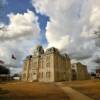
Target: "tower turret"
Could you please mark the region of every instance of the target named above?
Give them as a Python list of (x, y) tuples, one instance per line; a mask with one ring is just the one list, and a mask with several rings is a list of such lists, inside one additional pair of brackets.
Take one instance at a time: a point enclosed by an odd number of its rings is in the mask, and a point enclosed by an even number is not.
[(35, 50), (34, 53), (34, 55), (40, 56), (38, 55), (44, 54), (44, 50), (42, 46), (40, 45), (38, 45)]

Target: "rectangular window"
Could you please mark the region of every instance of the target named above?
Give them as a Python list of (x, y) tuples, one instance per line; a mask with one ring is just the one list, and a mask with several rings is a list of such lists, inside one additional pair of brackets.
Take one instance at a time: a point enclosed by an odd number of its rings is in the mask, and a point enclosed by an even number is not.
[(46, 72), (46, 76), (49, 80), (50, 78), (50, 72)]
[(33, 62), (33, 67), (36, 68), (37, 66), (37, 62)]
[(42, 60), (40, 60), (39, 63), (38, 67), (41, 68), (42, 68)]
[(46, 67), (50, 67), (50, 63), (48, 63), (50, 62), (46, 63)]
[(40, 78), (42, 77), (40, 76), (41, 74), (39, 71), (38, 76)]
[(41, 78), (43, 78), (43, 71), (41, 74)]
[(23, 77), (24, 78), (26, 78), (26, 74), (24, 72)]
[(33, 73), (33, 75), (36, 75), (36, 73)]
[(45, 62), (44, 58), (42, 61), (42, 68), (44, 68)]
[(46, 62), (49, 62), (50, 60), (50, 56), (47, 56), (46, 58)]
[(39, 78), (43, 78), (43, 72), (39, 72), (38, 76), (39, 74)]

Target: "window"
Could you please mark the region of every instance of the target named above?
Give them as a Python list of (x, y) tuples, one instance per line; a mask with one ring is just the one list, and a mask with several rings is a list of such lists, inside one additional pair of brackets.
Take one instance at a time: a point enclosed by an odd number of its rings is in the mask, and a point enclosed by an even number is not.
[(56, 77), (59, 78), (59, 74), (61, 73), (57, 72), (56, 73)]
[(41, 68), (41, 62), (39, 60), (38, 67)]
[(23, 77), (24, 78), (26, 78), (26, 74), (24, 72)]
[(43, 72), (39, 72), (39, 78), (43, 78)]
[(50, 67), (50, 63), (48, 63), (47, 62), (46, 67)]
[(49, 78), (50, 80), (50, 72), (46, 72), (46, 78)]
[(29, 78), (33, 77), (32, 76), (31, 72), (29, 75)]
[(37, 67), (37, 62), (34, 62), (34, 67)]
[(39, 68), (42, 68), (42, 60), (40, 60), (39, 63), (38, 67), (39, 65)]
[(41, 78), (43, 78), (43, 71), (41, 74)]
[(41, 78), (41, 73), (39, 71), (38, 77)]
[(33, 75), (36, 75), (36, 73), (33, 73)]
[(47, 56), (46, 58), (46, 62), (49, 62), (50, 60), (50, 56)]
[(45, 63), (45, 59), (43, 59), (42, 62), (42, 68), (44, 68)]

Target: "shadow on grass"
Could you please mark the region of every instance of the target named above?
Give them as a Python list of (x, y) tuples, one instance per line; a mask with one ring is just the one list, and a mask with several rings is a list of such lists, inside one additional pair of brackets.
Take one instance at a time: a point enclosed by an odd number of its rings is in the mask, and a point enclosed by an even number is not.
[(10, 93), (9, 92), (8, 90), (3, 90), (1, 87), (0, 89), (0, 96), (3, 95)]
[(9, 90), (5, 90), (1, 88), (0, 89), (0, 100), (6, 100), (8, 99), (4, 96), (10, 92)]

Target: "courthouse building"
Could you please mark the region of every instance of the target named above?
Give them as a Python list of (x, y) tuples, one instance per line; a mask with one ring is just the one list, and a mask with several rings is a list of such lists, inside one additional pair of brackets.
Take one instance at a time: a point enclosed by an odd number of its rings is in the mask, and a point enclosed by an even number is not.
[(28, 81), (33, 82), (31, 81), (47, 82), (65, 81), (68, 81), (72, 79), (72, 75), (71, 64), (69, 56), (66, 54), (60, 54), (60, 52), (58, 51), (59, 50), (53, 47), (48, 49), (44, 52), (44, 48), (43, 50), (42, 46), (37, 46), (35, 50), (33, 55), (27, 56), (25, 60), (24, 59), (23, 71), (22, 80), (24, 81)]
[(89, 75), (87, 70), (87, 66), (82, 64), (79, 62), (77, 63), (75, 63), (71, 65), (72, 69), (72, 80), (84, 80), (89, 79)]
[(96, 69), (96, 78), (100, 78), (100, 69)]

